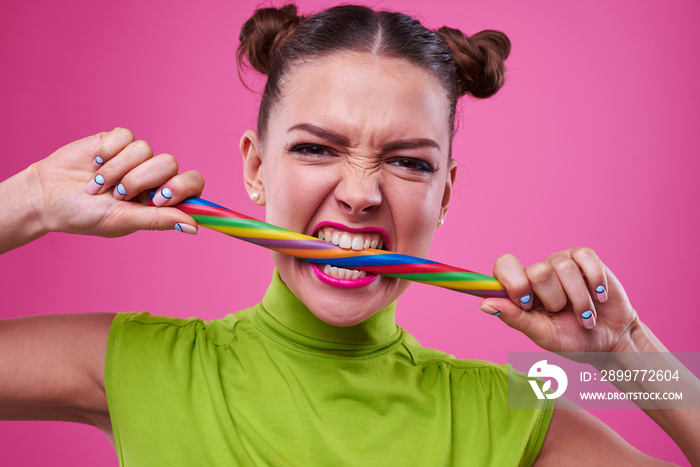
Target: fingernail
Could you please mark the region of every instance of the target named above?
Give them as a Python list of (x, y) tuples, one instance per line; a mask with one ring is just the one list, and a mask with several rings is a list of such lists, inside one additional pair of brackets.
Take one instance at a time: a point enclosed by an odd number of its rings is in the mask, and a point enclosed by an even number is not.
[(176, 223), (175, 226), (175, 230), (185, 233), (193, 235), (197, 233), (197, 229), (194, 227), (187, 224), (181, 223)]
[(532, 303), (531, 299), (532, 299), (531, 295), (528, 294), (520, 298), (519, 300), (521, 303), (521, 307), (526, 310), (528, 310), (532, 307)]
[(97, 170), (98, 169), (101, 167), (104, 162), (104, 160), (99, 156), (97, 156), (93, 161), (92, 165), (93, 169)]
[(588, 329), (592, 329), (596, 324), (592, 311), (588, 310), (581, 314), (581, 316), (583, 320), (584, 327)]
[(607, 292), (604, 286), (600, 285), (595, 289), (597, 298), (600, 303), (601, 301), (601, 303), (606, 301), (608, 297)]
[(123, 200), (124, 199), (126, 195), (126, 191), (123, 185), (121, 184), (122, 183), (118, 184), (113, 193), (114, 198), (119, 200)]
[(87, 184), (86, 190), (89, 194), (93, 195), (97, 193), (105, 183), (104, 177), (98, 174)]
[(479, 306), (479, 310), (480, 309), (486, 313), (493, 316), (500, 316), (501, 312), (497, 310), (488, 305)]
[(163, 188), (157, 192), (152, 201), (155, 206), (161, 206), (165, 204), (172, 196), (172, 191), (168, 188)]

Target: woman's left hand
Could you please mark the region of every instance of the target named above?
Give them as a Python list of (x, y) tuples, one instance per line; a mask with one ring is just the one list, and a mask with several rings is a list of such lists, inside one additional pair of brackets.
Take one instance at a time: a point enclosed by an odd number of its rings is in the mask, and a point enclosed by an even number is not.
[(522, 332), (542, 348), (555, 352), (614, 352), (627, 350), (633, 340), (633, 334), (641, 328), (641, 323), (620, 282), (590, 248), (574, 248), (553, 254), (543, 261), (524, 268), (519, 260), (513, 255), (503, 255), (497, 260), (493, 274), (506, 289), (510, 299), (488, 298), (479, 307), (487, 313), (496, 314), (509, 326)]

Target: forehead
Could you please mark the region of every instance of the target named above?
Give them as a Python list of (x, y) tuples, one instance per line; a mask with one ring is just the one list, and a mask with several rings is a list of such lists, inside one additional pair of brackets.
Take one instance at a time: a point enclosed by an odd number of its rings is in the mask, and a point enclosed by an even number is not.
[(423, 69), (403, 59), (379, 57), (364, 53), (349, 52), (335, 54), (298, 65), (289, 72), (283, 84), (281, 98), (271, 116), (270, 127), (276, 126), (278, 131), (299, 123), (314, 123), (333, 126), (351, 136), (396, 137), (402, 136), (439, 138), (441, 147), (448, 147), (450, 106), (446, 93), (439, 80)]

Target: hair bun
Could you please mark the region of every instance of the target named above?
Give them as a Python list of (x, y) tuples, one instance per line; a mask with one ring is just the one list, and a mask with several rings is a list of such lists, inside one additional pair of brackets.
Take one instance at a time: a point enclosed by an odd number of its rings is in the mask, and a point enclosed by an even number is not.
[(499, 31), (485, 30), (468, 37), (459, 30), (446, 27), (441, 27), (437, 32), (445, 39), (451, 50), (457, 69), (458, 91), (460, 96), (468, 94), (478, 98), (487, 98), (496, 93), (502, 86), (505, 80), (505, 59), (510, 55), (511, 43), (507, 36)]
[(303, 18), (297, 15), (297, 7), (292, 3), (279, 8), (263, 8), (256, 10), (254, 14), (242, 27), (239, 37), (240, 43), (237, 54), (239, 70), (242, 63), (243, 56), (245, 56), (252, 67), (260, 73), (267, 75), (274, 55), (279, 46), (294, 30), (296, 26)]

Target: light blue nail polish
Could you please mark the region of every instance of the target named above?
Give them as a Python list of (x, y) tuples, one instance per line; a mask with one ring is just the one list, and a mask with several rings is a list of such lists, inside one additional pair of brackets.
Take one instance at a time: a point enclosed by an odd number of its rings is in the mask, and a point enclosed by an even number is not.
[(98, 155), (95, 159), (95, 161), (99, 164), (103, 164), (104, 162), (104, 160), (99, 156)]
[(520, 302), (524, 304), (525, 304), (529, 303), (531, 299), (531, 295), (526, 295), (521, 298), (520, 297)]
[(180, 232), (183, 232), (182, 228), (179, 223), (176, 223), (175, 225), (175, 229)]
[(161, 191), (162, 196), (168, 199), (171, 199), (172, 195), (172, 193), (170, 189), (168, 188), (163, 188)]
[(502, 312), (498, 311), (491, 316), (493, 316), (497, 317), (501, 315), (501, 313)]
[(592, 314), (592, 311), (589, 310), (582, 313), (581, 316), (583, 319), (587, 319), (591, 318)]
[(123, 185), (120, 182), (117, 187), (117, 192), (121, 195), (126, 195), (126, 191)]
[(105, 182), (104, 177), (98, 174), (94, 177), (94, 181), (99, 185), (104, 185)]
[(605, 291), (605, 287), (601, 285), (599, 286), (595, 289), (597, 293), (603, 293)]

